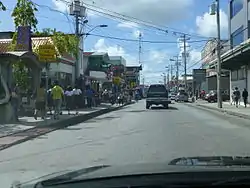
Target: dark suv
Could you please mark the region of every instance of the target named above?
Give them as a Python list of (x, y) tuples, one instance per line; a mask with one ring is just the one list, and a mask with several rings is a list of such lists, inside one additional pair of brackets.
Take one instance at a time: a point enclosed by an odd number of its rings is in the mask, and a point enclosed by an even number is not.
[(151, 105), (162, 105), (166, 108), (168, 108), (168, 106), (171, 102), (168, 97), (168, 92), (166, 88), (163, 84), (153, 84), (155, 85), (150, 85), (150, 86), (147, 93), (146, 102), (146, 109), (149, 109)]

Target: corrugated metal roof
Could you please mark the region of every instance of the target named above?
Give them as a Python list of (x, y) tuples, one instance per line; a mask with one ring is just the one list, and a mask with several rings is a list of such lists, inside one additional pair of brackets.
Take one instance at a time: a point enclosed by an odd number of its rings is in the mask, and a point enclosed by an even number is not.
[(84, 57), (85, 56), (89, 56), (93, 54), (95, 52), (83, 52)]
[[(54, 44), (52, 38), (50, 37), (33, 37), (31, 38), (32, 42), (32, 48), (33, 50), (38, 49), (39, 46), (41, 45), (48, 44), (52, 44), (52, 45)], [(9, 48), (11, 44), (12, 40), (13, 39), (0, 39), (0, 53), (4, 53), (9, 52)], [(56, 50), (59, 56), (69, 60), (71, 61), (75, 61), (75, 57), (74, 59), (71, 55), (64, 53), (66, 54), (60, 54), (57, 48), (56, 49)]]
[[(49, 37), (36, 37), (31, 39), (32, 41), (32, 49), (37, 49), (40, 45), (47, 44), (53, 44), (53, 42), (51, 38)], [(0, 53), (5, 53), (9, 51), (9, 48), (11, 44), (12, 40), (13, 39), (0, 39)]]
[(92, 56), (101, 56), (108, 55), (108, 53), (104, 52), (95, 52), (90, 55)]

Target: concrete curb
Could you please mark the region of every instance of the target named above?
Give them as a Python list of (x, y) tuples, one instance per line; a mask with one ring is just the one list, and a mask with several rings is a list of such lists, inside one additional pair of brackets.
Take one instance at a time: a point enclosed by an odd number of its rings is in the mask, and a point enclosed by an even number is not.
[(225, 113), (229, 115), (230, 115), (246, 119), (250, 120), (250, 116), (240, 113), (236, 112), (231, 112), (233, 111), (226, 110), (222, 108), (222, 109), (212, 107), (200, 104), (186, 104), (189, 106), (194, 107), (196, 108), (205, 110), (210, 111), (214, 111), (214, 110), (218, 112)]
[(76, 116), (65, 120), (66, 119), (53, 123), (50, 125), (39, 127), (35, 127), (33, 128), (20, 131), (19, 131), (15, 133), (4, 136), (2, 137), (14, 136), (21, 133), (26, 133), (24, 132), (34, 130), (37, 128), (52, 128), (40, 134), (31, 135), (19, 140), (12, 142), (12, 143), (0, 146), (0, 151), (8, 148), (12, 146), (17, 145), (22, 143), (33, 139), (43, 135), (47, 134), (56, 130), (61, 129), (68, 127), (73, 126), (80, 123), (84, 122), (88, 120), (99, 116), (107, 113), (119, 110), (126, 106), (133, 104), (135, 103), (133, 102), (122, 105), (124, 106), (112, 107), (108, 108), (99, 110), (92, 113), (81, 115)]

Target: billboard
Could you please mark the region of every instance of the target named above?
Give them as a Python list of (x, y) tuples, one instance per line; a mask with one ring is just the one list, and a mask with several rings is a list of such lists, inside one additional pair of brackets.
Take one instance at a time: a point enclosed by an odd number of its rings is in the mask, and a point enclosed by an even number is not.
[(206, 80), (206, 69), (193, 69), (193, 79), (196, 83), (200, 83)]

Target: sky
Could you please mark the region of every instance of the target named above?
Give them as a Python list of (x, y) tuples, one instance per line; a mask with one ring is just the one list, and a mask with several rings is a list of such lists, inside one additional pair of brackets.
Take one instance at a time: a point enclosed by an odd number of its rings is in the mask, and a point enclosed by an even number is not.
[[(139, 33), (142, 33), (141, 63), (143, 67), (142, 76), (146, 84), (157, 83), (163, 80), (162, 74), (167, 72), (167, 67), (175, 63), (169, 60), (175, 56), (180, 55), (183, 50), (183, 42), (180, 38), (182, 33), (187, 34), (187, 50), (189, 54), (187, 61), (187, 72), (192, 74), (192, 69), (201, 67), (201, 57), (200, 53), (209, 37), (216, 37), (217, 33), (216, 20), (216, 16), (209, 15), (209, 7), (214, 0), (125, 0), (84, 0), (87, 11), (86, 18), (88, 21), (84, 28), (85, 32), (90, 34), (84, 39), (84, 51), (88, 52), (91, 51), (108, 52), (109, 55), (123, 56), (126, 60), (128, 65), (139, 65)], [(67, 33), (75, 33), (75, 27), (74, 17), (69, 14), (68, 4), (72, 0), (31, 0), (37, 5), (38, 11), (36, 14), (38, 21), (38, 30), (45, 28), (52, 28)], [(0, 31), (14, 31), (13, 19), (11, 17), (11, 13), (16, 3), (16, 0), (1, 0), (8, 10), (0, 12)], [(228, 35), (228, 0), (221, 0), (220, 6), (221, 35), (223, 39), (227, 39)], [(180, 74), (184, 74), (184, 62), (180, 63)], [(155, 27), (151, 27), (144, 25), (141, 21), (152, 23)], [(102, 28), (98, 26), (103, 24), (108, 26)], [(120, 15), (114, 17), (114, 12)], [(136, 20), (131, 20), (131, 18), (136, 18)], [(173, 69), (174, 74), (177, 69)]]

